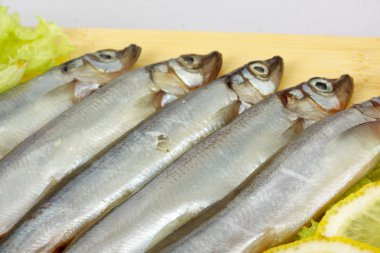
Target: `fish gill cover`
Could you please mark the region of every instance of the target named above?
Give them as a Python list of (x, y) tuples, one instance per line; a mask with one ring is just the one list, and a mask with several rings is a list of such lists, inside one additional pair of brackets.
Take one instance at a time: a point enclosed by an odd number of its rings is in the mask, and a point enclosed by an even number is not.
[(0, 93), (12, 88), (21, 82), (30, 79), (35, 76), (44, 72), (50, 68), (62, 62), (67, 59), (74, 48), (68, 41), (68, 37), (64, 33), (58, 26), (52, 23), (47, 23), (44, 19), (39, 17), (39, 23), (35, 28), (25, 27), (21, 24), (19, 15), (16, 13), (10, 14), (7, 8), (0, 5)]

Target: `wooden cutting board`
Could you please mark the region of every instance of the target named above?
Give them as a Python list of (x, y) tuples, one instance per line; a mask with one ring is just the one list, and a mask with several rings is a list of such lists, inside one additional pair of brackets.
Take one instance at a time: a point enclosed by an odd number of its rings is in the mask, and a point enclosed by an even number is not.
[(195, 32), (132, 30), (88, 29), (65, 29), (77, 49), (75, 56), (99, 49), (108, 48), (120, 49), (132, 43), (142, 46), (143, 51), (136, 67), (175, 57), (181, 54), (190, 53), (206, 53), (216, 49), (224, 55), (222, 73), (228, 72), (252, 60), (269, 58), (275, 55), (283, 56), (285, 63), (285, 70), (281, 88), (292, 86), (315, 76), (320, 76), (334, 78), (346, 73), (354, 77), (355, 89), (352, 102), (356, 103), (374, 96), (380, 96), (380, 38), (337, 37), (290, 35), (278, 35), (230, 33)]

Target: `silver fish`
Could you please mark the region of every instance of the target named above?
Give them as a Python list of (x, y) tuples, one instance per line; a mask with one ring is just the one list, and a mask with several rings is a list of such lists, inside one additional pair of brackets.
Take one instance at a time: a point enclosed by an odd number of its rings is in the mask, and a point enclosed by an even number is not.
[(54, 118), (82, 99), (113, 79), (123, 74), (130, 69), (137, 60), (141, 52), (141, 48), (135, 45), (132, 45), (120, 51), (112, 50), (102, 50), (82, 56), (52, 69), (45, 73), (0, 95), (0, 159), (26, 138), (34, 133)]
[(268, 248), (290, 240), (300, 228), (313, 218), (318, 217), (329, 205), (367, 173), (380, 159), (380, 97), (353, 107), (319, 122), (304, 132), (300, 137), (289, 144), (267, 163), (261, 167), (256, 175), (251, 175), (231, 196), (220, 202), (217, 211), (212, 208), (205, 212), (199, 222), (186, 231), (178, 231), (176, 236), (178, 240), (163, 250), (156, 249), (156, 252), (260, 252)]
[(163, 98), (168, 94), (178, 97), (216, 78), (221, 66), (221, 55), (217, 51), (207, 55), (187, 55), (134, 70), (114, 80), (89, 96), (80, 103), (73, 106), (23, 142), (0, 161), (0, 236), (6, 233), (38, 202), (45, 196), (59, 186), (61, 181), (64, 181), (77, 173), (129, 130), (163, 106)]
[(347, 104), (352, 93), (352, 79), (346, 75), (338, 79), (314, 78), (293, 88), (288, 89), (270, 96), (243, 113), (227, 126), (214, 133), (194, 147), (178, 159), (142, 189), (129, 199), (111, 212), (74, 243), (66, 252), (90, 252), (95, 248), (100, 252), (143, 252), (151, 248), (165, 237), (187, 222), (196, 217), (205, 209), (226, 195), (237, 186), (262, 163), (303, 129), (307, 125), (329, 114), (343, 109)]
[[(283, 70), (283, 60), (279, 57), (275, 57), (266, 61), (254, 61), (235, 71), (177, 100), (160, 111), (134, 129), (120, 142), (83, 172), (30, 214), (31, 217), (19, 225), (0, 247), (0, 252), (55, 252), (61, 250), (77, 235), (118, 204), (125, 200), (192, 146), (211, 133), (225, 125), (238, 115), (240, 100), (243, 96), (248, 102), (265, 97), (277, 89)], [(231, 79), (237, 76), (242, 76), (240, 86), (251, 85), (252, 89), (238, 89), (231, 85)], [(266, 77), (251, 70), (255, 66), (261, 66), (267, 73)]]

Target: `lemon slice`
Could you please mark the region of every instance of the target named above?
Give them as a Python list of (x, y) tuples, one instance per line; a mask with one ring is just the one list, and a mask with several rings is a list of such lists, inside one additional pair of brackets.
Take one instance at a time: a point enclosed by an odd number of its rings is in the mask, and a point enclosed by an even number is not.
[(337, 237), (333, 238), (313, 237), (305, 239), (288, 244), (276, 247), (266, 251), (263, 253), (379, 253), (380, 250), (359, 242), (351, 240), (352, 239)]
[(326, 237), (341, 236), (346, 237), (375, 246), (380, 248), (380, 182), (376, 182), (367, 185), (357, 192), (350, 195), (346, 198), (336, 204), (333, 208), (326, 212), (326, 214), (321, 221), (319, 225), (316, 233)]

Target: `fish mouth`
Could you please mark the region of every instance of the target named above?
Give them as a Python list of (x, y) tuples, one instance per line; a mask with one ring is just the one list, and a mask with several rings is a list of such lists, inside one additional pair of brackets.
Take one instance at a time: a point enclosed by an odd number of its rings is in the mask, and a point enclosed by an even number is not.
[(132, 44), (127, 47), (119, 51), (119, 57), (120, 59), (123, 63), (126, 69), (132, 66), (137, 60), (141, 54), (142, 48), (136, 45), (136, 44)]
[(380, 95), (379, 97), (375, 97), (370, 100), (373, 106), (378, 109), (380, 110)]
[(264, 61), (267, 65), (268, 67), (271, 71), (275, 71), (278, 67), (279, 69), (279, 74), (282, 75), (284, 67), (284, 61), (282, 57), (280, 56), (275, 56), (271, 58)]
[(204, 83), (207, 83), (217, 78), (222, 66), (222, 55), (219, 51), (214, 51), (202, 57), (202, 64), (203, 72), (205, 77), (204, 79)]
[(282, 57), (280, 56), (275, 56), (271, 58), (264, 61), (267, 65), (269, 70), (270, 75), (269, 76), (272, 80), (273, 85), (275, 86), (275, 90), (277, 90), (280, 85), (281, 80), (283, 75), (284, 69), (284, 61)]
[(341, 109), (343, 109), (347, 107), (353, 94), (354, 88), (354, 84), (353, 79), (350, 75), (346, 74), (345, 74), (336, 79), (332, 79), (331, 81), (334, 87), (335, 94), (338, 99), (340, 103)]

